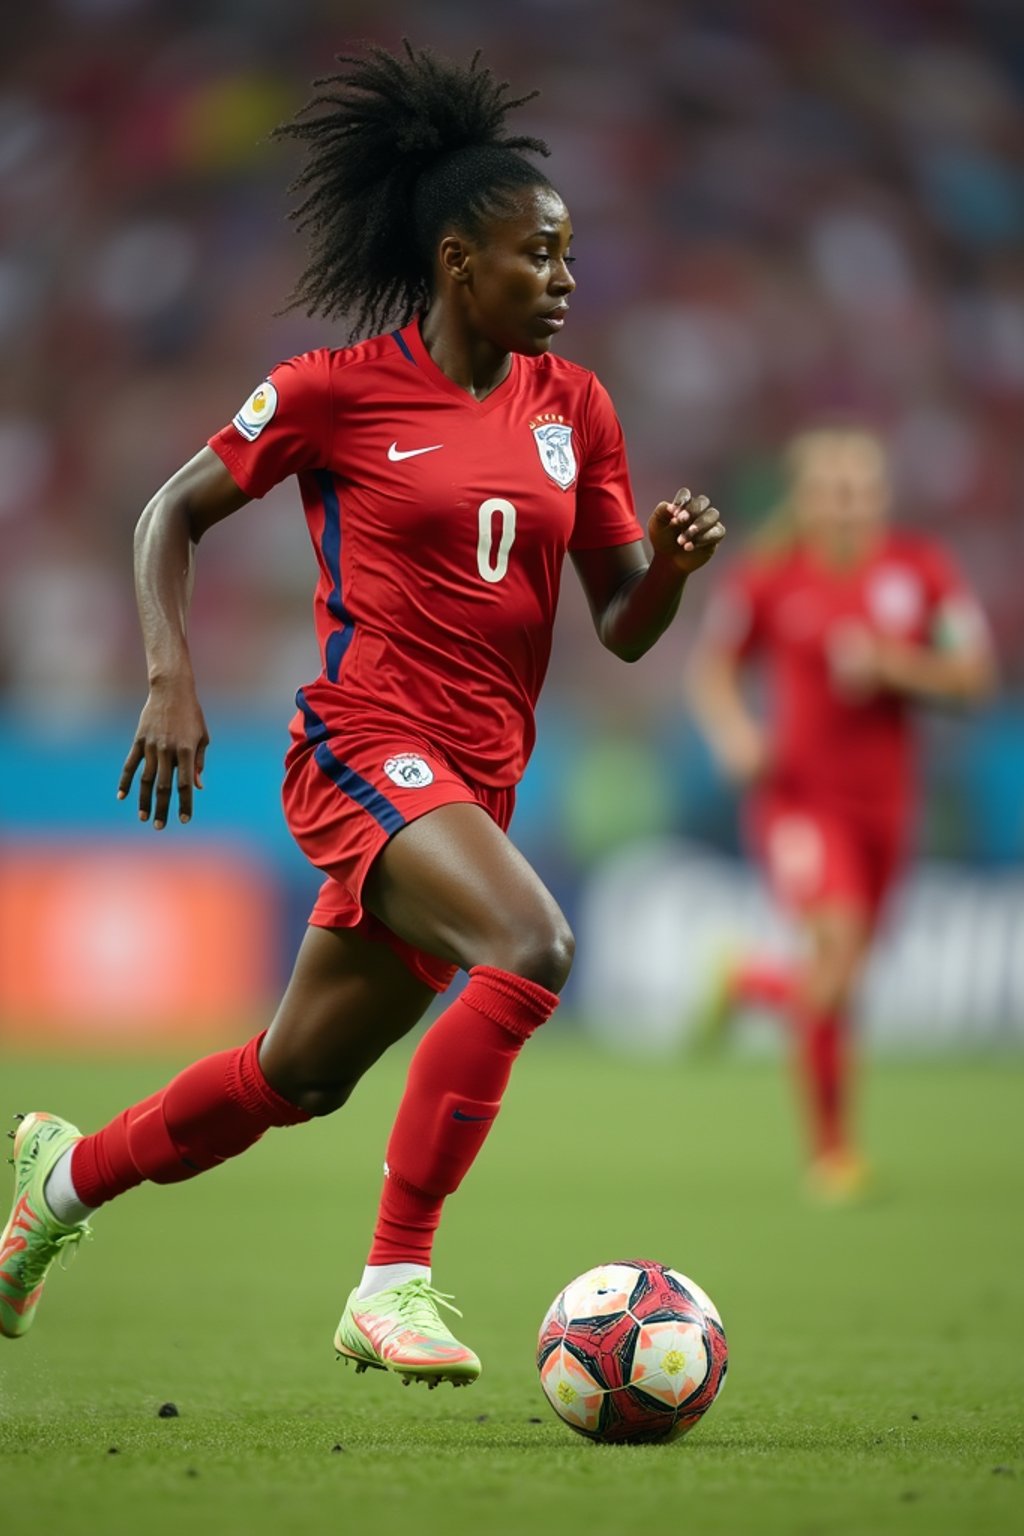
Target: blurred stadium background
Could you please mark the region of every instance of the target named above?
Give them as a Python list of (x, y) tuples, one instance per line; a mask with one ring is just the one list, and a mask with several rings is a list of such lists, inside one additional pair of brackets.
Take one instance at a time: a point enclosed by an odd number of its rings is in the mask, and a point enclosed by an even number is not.
[[(980, 717), (929, 719), (923, 868), (896, 912), (864, 1003), (874, 1038), (901, 1046), (1021, 1045), (1024, 1031), (1024, 623), (1019, 576), (1024, 557), (1024, 14), (1009, 0), (848, 0), (813, 8), (795, 0), (521, 0), (513, 7), (415, 0), (45, 0), (5, 16), (0, 115), (0, 1041), (132, 1047), (225, 1030), (258, 1013), (283, 982), (317, 882), (287, 839), (277, 795), (293, 689), (316, 670), (310, 616), (313, 566), (295, 490), (286, 485), (208, 538), (202, 552), (191, 634), (213, 744), (196, 822), (156, 839), (113, 794), (144, 692), (130, 575), (131, 528), (150, 493), (227, 419), (275, 360), (336, 336), (282, 308), (302, 249), (284, 217), (295, 159), (266, 135), (309, 97), (309, 80), (361, 37), (395, 45), (402, 35), (464, 57), (481, 45), (496, 72), (543, 95), (523, 115), (555, 148), (550, 170), (575, 216), (579, 287), (565, 350), (605, 379), (626, 427), (640, 511), (682, 483), (712, 491), (737, 544), (774, 502), (779, 444), (808, 420), (839, 411), (877, 424), (891, 445), (902, 521), (935, 529), (954, 547), (982, 596), (999, 644), (1005, 691)], [(574, 1013), (645, 1048), (675, 1048), (708, 953), (736, 927), (764, 927), (761, 897), (737, 855), (732, 805), (681, 710), (679, 674), (704, 582), (692, 583), (685, 618), (650, 659), (628, 673), (600, 651), (570, 576), (534, 763), (523, 787), (514, 833), (581, 929)]]

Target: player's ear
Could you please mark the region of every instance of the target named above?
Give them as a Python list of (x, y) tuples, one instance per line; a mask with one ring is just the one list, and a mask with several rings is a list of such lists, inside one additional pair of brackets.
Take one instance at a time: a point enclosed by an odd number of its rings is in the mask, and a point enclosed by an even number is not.
[(438, 265), (444, 276), (455, 282), (464, 283), (468, 281), (472, 246), (464, 237), (454, 233), (449, 233), (442, 238), (438, 250)]

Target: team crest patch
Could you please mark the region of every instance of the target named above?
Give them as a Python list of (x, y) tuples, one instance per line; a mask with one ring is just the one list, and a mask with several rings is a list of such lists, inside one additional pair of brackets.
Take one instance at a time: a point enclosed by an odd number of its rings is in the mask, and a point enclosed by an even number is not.
[(542, 465), (547, 475), (563, 490), (570, 488), (576, 480), (578, 469), (572, 441), (572, 425), (559, 415), (546, 413), (530, 422)]
[(867, 602), (872, 618), (881, 629), (889, 633), (905, 633), (920, 623), (924, 615), (926, 598), (920, 579), (912, 569), (896, 565), (879, 567), (870, 577), (866, 593)]
[(434, 779), (433, 770), (421, 756), (409, 753), (402, 753), (389, 758), (384, 764), (384, 771), (395, 784), (408, 788), (423, 788), (431, 784)]
[(254, 441), (276, 412), (278, 396), (275, 386), (269, 381), (265, 381), (251, 395), (233, 419), (233, 424), (240, 434), (249, 441)]

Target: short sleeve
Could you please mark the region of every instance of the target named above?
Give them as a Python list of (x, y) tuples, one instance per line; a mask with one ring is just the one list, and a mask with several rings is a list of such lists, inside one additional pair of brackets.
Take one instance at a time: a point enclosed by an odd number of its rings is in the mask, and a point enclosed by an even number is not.
[(266, 380), (254, 390), (229, 424), (209, 439), (209, 447), (217, 453), (242, 491), (253, 498), (262, 497), (274, 486), (295, 473), (322, 467), (327, 463), (331, 410), (330, 351), (322, 349), (294, 357), (277, 365)]
[(972, 650), (990, 645), (991, 639), (988, 623), (980, 604), (951, 553), (939, 543), (928, 543), (919, 549), (919, 563), (927, 594), (929, 634), (933, 643), (942, 651)]
[(576, 518), (569, 548), (579, 550), (604, 548), (636, 541), (644, 537), (635, 512), (622, 430), (607, 392), (595, 377), (591, 377), (587, 396), (581, 446), (581, 460), (576, 495)]
[(741, 658), (751, 655), (762, 647), (767, 633), (767, 591), (763, 573), (752, 563), (740, 560), (727, 572), (712, 591), (702, 621), (702, 645), (711, 652)]

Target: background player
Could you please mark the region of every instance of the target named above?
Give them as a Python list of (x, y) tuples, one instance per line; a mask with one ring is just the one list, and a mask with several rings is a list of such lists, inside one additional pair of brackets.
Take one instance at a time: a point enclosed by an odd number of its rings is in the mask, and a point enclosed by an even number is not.
[[(848, 1115), (850, 1005), (886, 895), (902, 865), (914, 811), (916, 783), (910, 705), (917, 700), (976, 701), (994, 686), (994, 665), (984, 620), (947, 552), (932, 539), (887, 528), (892, 493), (882, 443), (868, 431), (844, 428), (808, 431), (793, 441), (786, 456), (788, 500), (765, 538), (731, 569), (713, 598), (704, 633), (688, 675), (688, 696), (717, 761), (731, 778), (750, 787), (745, 808), (746, 831), (778, 898), (800, 917), (806, 941), (805, 959), (791, 970), (753, 957), (728, 967), (714, 1011), (720, 1023), (741, 1002), (775, 1005), (789, 1017), (805, 1092), (811, 1143), (813, 1184), (825, 1195), (840, 1198), (859, 1190), (866, 1170), (854, 1147)], [(755, 657), (768, 669), (769, 704), (763, 720), (747, 703), (741, 674)]]
[(508, 89), (475, 63), (466, 70), (407, 47), (403, 58), (375, 49), (331, 79), (288, 132), (308, 146), (297, 219), (312, 239), (297, 297), (312, 312), (384, 333), (348, 349), (312, 351), (278, 366), (222, 431), (157, 493), (138, 525), (135, 575), (151, 688), (119, 786), (123, 798), (140, 771), (139, 817), (166, 826), (176, 776), (179, 819), (189, 821), (208, 740), (185, 633), (195, 545), (212, 526), (295, 473), (320, 570), (315, 609), (323, 672), (299, 693), (284, 784), (287, 820), (301, 847), (326, 876), (285, 997), (269, 1030), (242, 1047), (205, 1058), (90, 1137), (55, 1116), (29, 1115), (16, 1136), (17, 1195), (0, 1247), (0, 1328), (16, 1337), (30, 1326), (47, 1269), (61, 1248), (79, 1242), (90, 1210), (139, 1184), (185, 1180), (243, 1151), (268, 1130), (338, 1109), (368, 1066), (416, 1023), (461, 966), (470, 982), (418, 1046), (388, 1148), (385, 1184), (368, 1266), (347, 1305), (334, 1342), (346, 1357), (432, 1384), (475, 1380), (480, 1362), (443, 1324), (429, 1264), (443, 1199), (460, 1184), (490, 1129), (519, 1048), (554, 1009), (572, 959), (572, 936), (552, 897), (506, 837), (517, 782), (533, 744), (533, 708), (546, 670), (562, 562), (570, 550), (603, 644), (628, 661), (643, 655), (674, 616), (688, 573), (707, 562), (725, 531), (708, 499), (682, 491), (651, 514), (649, 560), (633, 510), (621, 432), (607, 396), (591, 373), (549, 355), (572, 295), (569, 212), (527, 151), (547, 152), (539, 142), (504, 135)]

